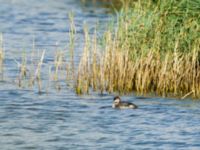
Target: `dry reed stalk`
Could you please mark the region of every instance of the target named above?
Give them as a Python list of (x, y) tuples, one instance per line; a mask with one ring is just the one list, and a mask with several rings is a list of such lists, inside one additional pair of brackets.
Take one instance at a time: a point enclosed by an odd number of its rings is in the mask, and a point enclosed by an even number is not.
[(66, 64), (65, 68), (66, 74), (66, 75), (65, 79), (67, 84), (69, 85), (67, 81), (69, 81), (73, 78), (72, 77), (70, 69), (70, 64)]
[(74, 60), (74, 49), (75, 41), (76, 29), (74, 21), (74, 16), (72, 12), (70, 14), (69, 12), (68, 18), (69, 16), (70, 26), (69, 38), (70, 40), (69, 46), (70, 52), (70, 59), (71, 57), (70, 62), (71, 64), (70, 65), (71, 69), (70, 70), (72, 74), (71, 76), (73, 79), (73, 81), (75, 76), (74, 69), (75, 71)]
[(162, 95), (162, 96), (166, 96), (167, 93), (166, 92), (168, 91), (168, 87), (169, 85), (167, 81), (165, 80), (168, 75), (169, 77), (169, 70), (170, 62), (169, 58), (172, 56), (168, 53), (167, 53), (162, 64), (161, 65), (161, 71), (160, 71), (158, 76), (159, 76), (158, 82), (157, 89), (159, 89), (159, 92), (158, 90), (156, 91)]
[(59, 76), (60, 74), (59, 75), (60, 72), (59, 71), (61, 70), (64, 63), (64, 52), (62, 51), (57, 51), (54, 58), (54, 65), (55, 69), (54, 76), (54, 81), (58, 81)]
[(26, 79), (28, 72), (27, 65), (27, 61), (26, 54), (24, 51), (21, 58), (21, 63), (19, 63), (16, 59), (15, 62), (16, 62), (19, 69), (19, 73), (17, 78), (18, 84), (19, 87), (23, 87), (25, 82), (24, 82)]
[(79, 94), (88, 93), (89, 91), (89, 87), (90, 81), (89, 79), (90, 75), (89, 70), (90, 72), (89, 66), (90, 68), (89, 64), (90, 60), (89, 59), (89, 52), (90, 44), (89, 46), (90, 40), (90, 39), (86, 25), (84, 27), (85, 43), (83, 51), (83, 55), (80, 61), (78, 71), (76, 86), (76, 93)]
[(35, 71), (35, 59), (34, 61), (35, 57), (35, 39), (33, 38), (32, 48), (31, 55), (30, 64), (31, 62), (30, 66), (30, 70), (28, 71), (30, 71), (29, 86), (29, 87), (33, 87), (34, 86), (35, 78), (35, 73), (34, 75)]
[(61, 81), (65, 81), (70, 87), (73, 80), (74, 82), (74, 61), (72, 64), (72, 57), (70, 57), (70, 61), (68, 64), (67, 61), (65, 54), (67, 52), (62, 50), (57, 50), (55, 54), (54, 60), (54, 64), (53, 69), (54, 67), (53, 77), (53, 81), (55, 81), (55, 87), (59, 92), (61, 89)]
[(49, 66), (48, 73), (48, 81), (46, 89), (46, 93), (48, 93), (50, 86), (51, 88), (52, 75), (52, 66)]
[(39, 94), (42, 93), (42, 89), (41, 76), (41, 69), (43, 62), (45, 54), (45, 49), (42, 53), (40, 60), (37, 66), (37, 68), (35, 72), (35, 80), (37, 81), (38, 87), (38, 92)]
[(91, 81), (91, 85), (95, 92), (97, 89), (97, 71), (96, 73), (97, 69), (97, 34), (96, 36), (97, 32), (96, 34), (96, 29), (95, 29), (93, 37), (93, 39), (92, 44), (93, 42), (92, 47), (92, 52), (91, 50), (92, 56), (92, 61), (91, 59), (92, 67), (92, 72)]

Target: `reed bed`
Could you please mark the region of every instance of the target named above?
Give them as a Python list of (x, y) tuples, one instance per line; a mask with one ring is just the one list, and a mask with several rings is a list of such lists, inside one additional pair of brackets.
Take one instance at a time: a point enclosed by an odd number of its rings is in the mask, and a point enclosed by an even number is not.
[[(195, 98), (200, 97), (200, 67), (199, 62), (200, 48), (200, 41), (196, 41), (198, 46), (193, 48), (190, 52), (186, 53), (180, 52), (175, 48), (174, 52), (166, 52), (164, 56), (156, 51), (150, 50), (143, 56), (141, 55), (134, 60), (130, 59), (130, 51), (129, 47), (122, 47), (125, 49), (121, 50), (120, 42), (118, 42), (116, 37), (113, 39), (111, 32), (106, 32), (106, 44), (105, 51), (101, 52), (96, 50), (95, 45), (90, 48), (89, 49), (87, 44), (86, 44), (82, 58), (79, 67), (77, 79), (76, 92), (79, 94), (88, 93), (90, 86), (94, 90), (113, 92), (117, 91), (121, 93), (126, 93), (135, 91), (141, 94), (155, 93), (162, 96), (174, 96), (178, 97), (191, 96), (191, 95)], [(86, 38), (89, 38), (87, 34), (86, 33)]]
[[(14, 60), (16, 63), (18, 67), (18, 75), (17, 73), (16, 78), (15, 82), (17, 83), (18, 87), (23, 88), (30, 87), (30, 88), (34, 87), (35, 83), (37, 83), (38, 91), (38, 93), (42, 93), (42, 86), (41, 71), (43, 63), (43, 62), (45, 55), (45, 49), (42, 53), (40, 58), (34, 58), (32, 57), (30, 60), (32, 61), (26, 61), (30, 58), (26, 55), (28, 54), (24, 51), (22, 54), (20, 61), (17, 61), (15, 58)], [(33, 56), (33, 52), (32, 55)]]
[[(139, 1), (121, 0), (116, 3), (123, 3), (121, 11), (116, 15), (118, 16), (116, 26), (105, 32), (104, 37), (99, 40), (96, 29), (92, 36), (88, 33), (88, 29), (86, 25), (84, 27), (85, 44), (83, 48), (83, 52), (77, 71), (74, 62), (74, 51), (76, 30), (72, 12), (69, 14), (70, 26), (70, 30), (69, 37), (70, 41), (69, 46), (69, 62), (67, 59), (66, 50), (56, 50), (53, 64), (48, 65), (48, 83), (46, 90), (47, 92), (52, 82), (56, 89), (60, 90), (63, 82), (74, 87), (77, 94), (88, 94), (91, 90), (103, 92), (117, 92), (125, 94), (131, 92), (136, 92), (143, 95), (151, 93), (165, 97), (167, 96), (180, 97), (183, 99), (189, 96), (195, 98), (200, 98), (200, 27), (200, 17), (198, 11), (200, 5), (198, 1), (190, 2), (186, 0), (182, 0), (180, 3), (176, 1), (165, 2), (161, 1)], [(36, 57), (34, 47), (31, 55), (31, 59), (28, 59), (27, 54), (23, 53), (20, 61), (15, 60), (19, 68), (19, 72), (17, 76), (17, 82), (19, 87), (33, 87), (36, 85), (38, 88), (38, 94), (45, 90), (42, 81), (42, 75), (44, 71), (43, 66), (47, 65), (44, 63), (45, 57), (45, 50)], [(4, 51), (3, 48), (3, 38), (1, 38), (0, 57), (0, 73), (3, 74)], [(103, 45), (99, 46), (100, 41)], [(187, 1), (187, 7), (184, 5)]]
[[(199, 6), (199, 1), (192, 1), (183, 0), (179, 2), (175, 1), (149, 1), (123, 1), (126, 7), (123, 7), (118, 16), (117, 28), (107, 32), (104, 38), (104, 49), (97, 50), (96, 42), (89, 40), (92, 39), (96, 39), (96, 35), (93, 37), (88, 37), (88, 33), (85, 31), (85, 40), (86, 42), (82, 59), (79, 66), (77, 79), (76, 92), (79, 94), (88, 93), (90, 88), (94, 90), (113, 92), (117, 91), (123, 93), (136, 92), (142, 94), (147, 94), (152, 93), (163, 96), (169, 96), (186, 98), (188, 96), (195, 98), (200, 98), (200, 70), (199, 66), (200, 58), (200, 25)], [(93, 43), (93, 45), (89, 47), (87, 43)]]

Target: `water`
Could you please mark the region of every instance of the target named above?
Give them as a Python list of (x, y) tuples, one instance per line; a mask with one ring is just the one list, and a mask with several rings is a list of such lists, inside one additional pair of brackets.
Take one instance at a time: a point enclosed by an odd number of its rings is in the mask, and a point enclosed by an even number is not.
[[(85, 7), (77, 0), (61, 0), (57, 1), (49, 0), (31, 0), (27, 1), (23, 0), (10, 0), (6, 1), (0, 0), (0, 32), (4, 32), (4, 44), (6, 52), (6, 59), (5, 82), (0, 82), (0, 144), (2, 150), (45, 149), (92, 149), (156, 149), (199, 149), (200, 131), (200, 103), (195, 101), (187, 100), (182, 101), (174, 99), (151, 98), (139, 97), (132, 95), (122, 97), (123, 100), (129, 101), (138, 105), (140, 109), (132, 110), (116, 110), (111, 108), (113, 95), (109, 94), (100, 95), (96, 93), (84, 96), (77, 96), (70, 87), (65, 87), (58, 91), (54, 89), (50, 89), (48, 93), (38, 94), (37, 88), (19, 88), (12, 82), (15, 80), (16, 66), (14, 60), (19, 58), (24, 48), (28, 52), (32, 47), (33, 36), (34, 38), (36, 47), (40, 49), (46, 49), (48, 57), (44, 64), (52, 63), (52, 59), (56, 47), (67, 49), (69, 26), (69, 20), (66, 14), (71, 11), (75, 13), (75, 21), (77, 29), (77, 40), (75, 53), (79, 54), (82, 50), (83, 42), (83, 22), (87, 22), (90, 30), (92, 31), (97, 21), (103, 26), (110, 20), (110, 16), (104, 12), (109, 11), (104, 8), (93, 9), (95, 8), (89, 5)], [(77, 54), (76, 60), (80, 59)]]

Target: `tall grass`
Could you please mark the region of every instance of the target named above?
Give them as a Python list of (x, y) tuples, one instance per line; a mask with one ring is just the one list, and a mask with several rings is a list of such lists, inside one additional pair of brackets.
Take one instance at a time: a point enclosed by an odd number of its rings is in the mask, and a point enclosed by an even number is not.
[(200, 97), (200, 73), (199, 56), (200, 52), (199, 45), (187, 53), (177, 52), (177, 50), (171, 51), (165, 53), (165, 57), (156, 51), (152, 50), (148, 52), (143, 56), (138, 57), (133, 61), (130, 57), (130, 51), (129, 47), (124, 47), (123, 52), (121, 49), (120, 43), (116, 40), (116, 36), (113, 40), (111, 32), (106, 33), (106, 45), (105, 50), (102, 55), (94, 49), (94, 51), (90, 51), (89, 49), (85, 49), (82, 59), (79, 66), (79, 70), (78, 74), (76, 91), (78, 94), (87, 93), (89, 92), (89, 87), (91, 87), (95, 90), (97, 89), (101, 91), (101, 92), (105, 91), (112, 92), (117, 91), (123, 93), (131, 92), (136, 91), (141, 94), (154, 93), (164, 96), (179, 96), (181, 97), (188, 94), (194, 97)]
[(19, 71), (18, 81), (18, 85), (19, 87), (23, 86), (23, 83), (22, 83), (25, 79), (26, 81), (26, 79), (28, 72), (27, 63), (27, 59), (25, 51), (24, 51), (21, 58), (21, 63), (18, 63)]
[[(41, 55), (40, 61), (33, 58), (31, 58), (31, 60), (28, 64), (27, 59), (28, 59), (27, 54), (25, 51), (22, 53), (21, 62), (20, 62), (15, 59), (16, 64), (17, 63), (19, 71), (18, 72), (17, 79), (17, 83), (19, 87), (23, 88), (28, 86), (29, 87), (33, 87), (37, 82), (38, 89), (38, 93), (42, 93), (42, 88), (41, 71), (41, 66), (42, 68), (45, 52), (45, 50), (44, 50)], [(32, 55), (33, 57), (33, 52)]]
[(89, 58), (90, 58), (89, 53), (90, 55), (89, 49), (90, 51), (90, 38), (88, 32), (87, 26), (85, 24), (84, 29), (85, 41), (84, 45), (85, 43), (83, 50), (83, 55), (80, 61), (78, 71), (78, 75), (76, 76), (78, 76), (76, 83), (76, 93), (81, 94), (90, 92), (89, 91), (89, 85), (90, 87), (89, 79), (90, 81), (89, 71), (91, 71), (89, 67), (90, 63)]
[[(79, 66), (79, 72), (77, 81), (82, 84), (77, 84), (77, 93), (88, 93), (90, 87), (96, 90), (112, 92), (117, 91), (123, 93), (131, 92), (135, 91), (141, 94), (154, 93), (164, 96), (179, 96), (183, 98), (190, 96), (197, 98), (200, 97), (200, 72), (199, 68), (200, 56), (200, 28), (199, 1), (189, 1), (185, 0), (179, 1), (154, 1), (150, 0), (146, 1), (124, 1), (126, 8), (123, 8), (119, 14), (118, 23), (117, 28), (107, 32), (105, 35), (105, 46), (102, 53), (102, 50), (96, 51), (95, 45), (84, 50), (83, 58)], [(91, 38), (86, 36), (86, 41)], [(95, 44), (97, 42), (90, 42)]]
[(37, 67), (35, 73), (35, 80), (37, 81), (38, 89), (38, 93), (42, 93), (42, 89), (41, 76), (41, 67), (42, 67), (45, 54), (45, 49), (42, 53), (40, 60), (37, 65)]
[(68, 18), (69, 16), (70, 26), (69, 38), (70, 40), (69, 44), (70, 54), (70, 59), (71, 57), (70, 62), (71, 62), (70, 67), (71, 65), (70, 70), (70, 71), (72, 74), (73, 80), (75, 75), (74, 70), (75, 70), (74, 61), (74, 55), (75, 41), (76, 29), (74, 21), (74, 16), (72, 12), (70, 14), (69, 12)]
[(135, 50), (138, 53), (144, 53), (152, 49), (164, 53), (168, 51), (173, 51), (176, 44), (178, 41), (178, 46), (177, 50), (183, 52), (187, 52), (192, 50), (200, 35), (199, 30), (200, 32), (200, 17), (199, 13), (200, 9), (200, 1), (196, 0), (194, 1), (186, 0), (174, 1), (176, 0), (168, 1), (159, 1), (148, 0), (146, 1), (141, 1), (133, 2), (135, 1), (130, 2), (128, 11), (122, 10), (119, 19), (118, 33), (118, 37), (122, 44), (128, 44), (132, 50), (134, 57)]

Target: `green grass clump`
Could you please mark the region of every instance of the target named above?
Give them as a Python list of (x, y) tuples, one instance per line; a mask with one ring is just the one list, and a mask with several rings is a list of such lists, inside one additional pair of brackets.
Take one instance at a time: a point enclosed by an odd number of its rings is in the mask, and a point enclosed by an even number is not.
[(118, 33), (118, 37), (120, 41), (122, 46), (128, 44), (134, 59), (134, 54), (144, 54), (150, 50), (158, 51), (162, 53), (173, 51), (177, 46), (176, 50), (180, 52), (187, 52), (191, 51), (195, 47), (197, 47), (198, 41), (200, 37), (200, 0), (189, 1), (191, 0), (182, 0), (178, 1), (174, 0), (168, 1), (163, 1), (159, 0), (155, 1), (152, 0), (142, 1), (139, 0), (135, 2), (134, 1), (130, 2), (128, 10), (123, 8), (119, 18)]

